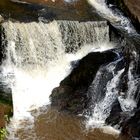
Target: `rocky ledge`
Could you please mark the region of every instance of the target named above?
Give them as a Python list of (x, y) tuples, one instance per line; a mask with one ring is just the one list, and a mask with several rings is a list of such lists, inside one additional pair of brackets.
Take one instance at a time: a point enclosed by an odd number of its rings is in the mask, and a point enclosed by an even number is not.
[(63, 80), (61, 82), (59, 87), (55, 88), (52, 92), (51, 97), (50, 95), (52, 106), (58, 107), (57, 108), (62, 111), (67, 111), (76, 114), (83, 113), (83, 110), (88, 108), (88, 104), (91, 97), (88, 96), (87, 91), (95, 76), (98, 70), (101, 65), (106, 64), (115, 60), (117, 56), (117, 54), (112, 51), (108, 51), (104, 52), (94, 52), (90, 53), (78, 62), (75, 63), (73, 71)]

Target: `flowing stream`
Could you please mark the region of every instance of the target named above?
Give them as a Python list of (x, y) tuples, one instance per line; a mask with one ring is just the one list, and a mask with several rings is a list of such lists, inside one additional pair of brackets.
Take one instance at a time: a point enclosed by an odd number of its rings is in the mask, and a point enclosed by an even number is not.
[[(22, 23), (7, 21), (2, 24), (2, 28), (3, 34), (2, 36), (3, 40), (2, 44), (5, 48), (6, 57), (1, 67), (1, 79), (8, 84), (6, 85), (11, 88), (13, 97), (14, 115), (8, 127), (9, 133), (8, 139), (11, 140), (24, 140), (22, 139), (30, 140), (34, 139), (39, 140), (56, 140), (60, 139), (63, 140), (69, 139), (71, 140), (76, 138), (80, 140), (83, 139), (91, 139), (88, 137), (92, 137), (92, 132), (84, 132), (86, 128), (81, 118), (70, 116), (66, 114), (60, 113), (53, 109), (50, 109), (49, 104), (50, 104), (49, 97), (51, 93), (52, 89), (58, 86), (61, 80), (71, 72), (72, 70), (71, 62), (75, 60), (79, 60), (87, 54), (92, 51), (101, 51), (109, 49), (115, 46), (109, 42), (109, 30), (108, 26), (106, 22), (85, 22), (63, 21), (55, 21), (48, 23), (39, 22), (37, 23), (34, 22), (30, 23)], [(115, 136), (110, 136), (109, 134), (105, 134), (105, 137), (115, 139)], [(76, 129), (75, 132), (67, 133), (69, 131), (73, 131), (70, 129)], [(101, 133), (98, 129), (97, 131), (97, 136)], [(61, 125), (57, 123), (60, 121)], [(7, 80), (5, 81), (5, 76)]]
[(131, 33), (132, 34), (136, 34), (136, 31), (131, 23), (131, 21), (127, 18), (123, 16), (121, 12), (115, 12), (110, 9), (106, 4), (105, 0), (88, 0), (89, 4), (90, 4), (96, 9), (98, 13), (111, 23), (116, 28), (122, 31), (123, 32)]

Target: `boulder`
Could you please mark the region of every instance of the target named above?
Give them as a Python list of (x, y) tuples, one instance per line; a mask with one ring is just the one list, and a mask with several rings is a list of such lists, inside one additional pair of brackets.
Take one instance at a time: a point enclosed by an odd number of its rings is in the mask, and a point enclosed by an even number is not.
[(10, 88), (8, 88), (5, 84), (4, 86), (2, 82), (0, 82), (0, 101), (3, 102), (7, 103), (12, 105), (12, 92)]
[(13, 109), (12, 105), (8, 104), (4, 102), (0, 102), (0, 129), (5, 127), (8, 122), (9, 122), (9, 118), (13, 115)]
[(122, 135), (128, 135), (132, 140), (133, 137), (140, 138), (140, 109), (138, 109), (133, 117), (132, 117), (123, 123), (122, 130)]
[(27, 22), (31, 22), (34, 21), (38, 22), (38, 19), (44, 22), (49, 22), (55, 19), (56, 20), (66, 20), (83, 21), (87, 21), (96, 20), (94, 21), (102, 20), (102, 19), (99, 15), (95, 13), (93, 16), (92, 12), (91, 7), (86, 0), (79, 0), (74, 1), (71, 3), (64, 2), (64, 0), (24, 0), (24, 3), (23, 0), (3, 0), (5, 1), (0, 1), (0, 11), (2, 15), (6, 20), (10, 18), (13, 21)]
[(52, 105), (53, 106), (57, 107), (60, 110), (64, 111), (68, 111), (75, 114), (83, 113), (84, 109), (87, 109), (90, 98), (87, 93), (87, 91), (95, 76), (100, 66), (104, 64), (104, 65), (115, 60), (117, 58), (117, 54), (112, 51), (107, 51), (105, 52), (94, 52), (90, 53), (79, 61), (77, 65), (73, 68), (73, 70), (65, 79), (61, 81), (60, 86), (54, 89), (50, 97)]
[(121, 114), (120, 114), (122, 111), (119, 103), (117, 99), (113, 104), (112, 107), (112, 109), (109, 116), (106, 120), (106, 124), (110, 124), (114, 126), (114, 125), (119, 124), (121, 118)]
[[(135, 88), (137, 88), (134, 94), (135, 94), (134, 98), (137, 103), (137, 108), (131, 111), (122, 111), (120, 104), (117, 99), (113, 104), (112, 109), (109, 116), (106, 120), (106, 123), (113, 126), (117, 125), (118, 126), (122, 129), (122, 135), (125, 136), (129, 136), (131, 140), (132, 139), (135, 137), (136, 137), (140, 138), (140, 91), (140, 84), (138, 81)], [(120, 78), (121, 78), (119, 85), (119, 96), (121, 96), (121, 98), (127, 98), (128, 87), (129, 77), (129, 69), (132, 63), (133, 63), (133, 67), (131, 70), (132, 74), (137, 82), (138, 80), (139, 82), (140, 70), (140, 61), (139, 57), (140, 53), (139, 44), (140, 46), (139, 37), (131, 37), (126, 39), (126, 43), (123, 51), (124, 59), (125, 64), (124, 62), (125, 69), (123, 73)], [(121, 94), (122, 93), (124, 94)]]

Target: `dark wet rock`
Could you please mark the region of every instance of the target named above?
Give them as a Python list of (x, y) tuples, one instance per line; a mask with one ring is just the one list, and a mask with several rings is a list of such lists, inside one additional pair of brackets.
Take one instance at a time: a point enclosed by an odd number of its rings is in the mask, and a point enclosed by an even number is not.
[(96, 52), (90, 53), (79, 61), (78, 65), (73, 70), (65, 79), (61, 81), (60, 86), (54, 89), (50, 97), (52, 102), (52, 106), (55, 106), (59, 108), (59, 110), (64, 110), (69, 111), (72, 113), (78, 114), (83, 112), (83, 110), (87, 108), (88, 103), (90, 99), (90, 98), (87, 93), (87, 91), (95, 76), (100, 66), (104, 64), (105, 65), (109, 63), (110, 62), (115, 60), (117, 56), (117, 54), (112, 51), (105, 51), (107, 52), (99, 53), (101, 52)]
[(8, 92), (6, 92), (2, 90), (0, 90), (0, 101), (2, 101), (6, 102), (10, 104), (12, 104), (12, 95), (10, 91), (10, 94), (8, 90)]
[(129, 118), (130, 115), (129, 112), (123, 112), (121, 108), (120, 104), (118, 100), (117, 100), (113, 103), (112, 108), (112, 109), (109, 116), (106, 120), (106, 124), (112, 125), (113, 126), (117, 125), (119, 129), (120, 128), (122, 127), (122, 125), (127, 118)]
[(140, 109), (138, 109), (135, 114), (134, 116), (133, 116), (129, 119), (123, 123), (122, 130), (122, 135), (127, 135), (132, 139), (134, 137), (140, 138)]
[(73, 87), (73, 89), (74, 89), (78, 87), (88, 87), (91, 83), (93, 79), (94, 75), (95, 76), (98, 69), (102, 64), (105, 64), (112, 61), (117, 57), (116, 53), (115, 53), (111, 51), (109, 51), (102, 53), (98, 52), (94, 53), (93, 51), (93, 53), (89, 53), (89, 54), (79, 61), (79, 65), (75, 68), (73, 70), (69, 76), (67, 77), (62, 81), (61, 81), (60, 85), (68, 85)]
[[(2, 79), (0, 79), (1, 80), (0, 85), (0, 102), (4, 102), (4, 103), (12, 105), (12, 90), (11, 89), (6, 83), (2, 82)], [(2, 77), (5, 78), (7, 77)]]
[[(128, 88), (128, 83), (130, 79), (129, 74), (129, 69), (131, 66), (131, 72), (136, 82), (135, 85), (136, 86), (135, 96), (134, 98), (137, 104), (137, 108), (131, 111), (122, 111), (120, 104), (118, 100), (117, 101), (113, 103), (112, 109), (110, 113), (110, 116), (106, 119), (106, 123), (111, 125), (113, 126), (117, 125), (118, 127), (122, 129), (122, 135), (129, 136), (131, 140), (132, 139), (135, 137), (140, 137), (140, 115), (140, 109), (138, 109), (140, 106), (140, 86), (139, 82), (140, 72), (140, 63), (139, 58), (140, 52), (139, 45), (140, 45), (139, 41), (139, 37), (131, 37), (133, 36), (129, 37), (125, 40), (127, 42), (123, 45), (125, 46), (123, 51), (122, 51), (124, 58), (124, 64), (123, 64), (125, 69), (120, 78), (121, 78), (119, 85), (119, 96), (124, 99), (127, 98)], [(130, 82), (133, 82), (133, 79), (131, 79), (132, 81)], [(133, 68), (132, 66), (133, 63)], [(122, 94), (123, 92), (123, 96)]]
[(68, 3), (67, 4), (62, 0), (55, 0), (55, 2), (54, 2), (50, 0), (40, 0), (42, 1), (36, 0), (25, 0), (24, 2), (19, 1), (4, 0), (0, 1), (0, 14), (6, 19), (11, 19), (12, 21), (29, 22), (35, 21), (38, 22), (38, 19), (42, 21), (50, 21), (55, 19), (56, 20), (64, 20), (87, 21), (96, 20), (94, 21), (102, 20), (102, 19), (96, 12), (93, 16), (92, 12), (91, 7), (86, 0), (84, 0), (76, 1), (76, 2), (72, 4)]
[[(3, 42), (4, 37), (5, 39), (5, 34), (4, 27), (3, 29), (1, 25), (0, 27), (0, 64), (1, 66), (3, 61), (6, 57), (6, 51), (5, 47), (7, 42), (5, 41)], [(0, 70), (0, 72), (1, 72), (1, 71)]]
[(120, 114), (122, 111), (119, 103), (117, 99), (113, 104), (112, 107), (112, 109), (110, 113), (110, 116), (106, 119), (106, 123), (109, 124), (113, 125), (113, 126), (117, 124), (119, 124), (121, 118), (121, 114)]
[(6, 124), (8, 120), (7, 119), (11, 117), (13, 114), (13, 109), (12, 98), (12, 94), (11, 89), (6, 87), (7, 86), (2, 85), (2, 83), (0, 83), (0, 128), (5, 127)]

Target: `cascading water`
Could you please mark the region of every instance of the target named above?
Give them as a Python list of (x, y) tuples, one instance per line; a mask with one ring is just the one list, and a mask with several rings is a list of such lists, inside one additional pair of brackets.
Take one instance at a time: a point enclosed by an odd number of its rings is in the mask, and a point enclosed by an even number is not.
[[(136, 92), (138, 89), (138, 84), (140, 80), (138, 76), (136, 75), (134, 71), (135, 71), (135, 67), (137, 64), (139, 58), (139, 54), (138, 56), (137, 52), (133, 51), (132, 54), (133, 59), (132, 60), (130, 63), (130, 65), (128, 71), (128, 80), (127, 84), (128, 88), (126, 92), (127, 92), (127, 94), (125, 93), (120, 93), (123, 95), (118, 97), (120, 98), (118, 98), (121, 105), (121, 108), (124, 112), (127, 111), (125, 112), (129, 111), (133, 111), (137, 106), (137, 101), (135, 97)], [(125, 95), (125, 98), (122, 96)]]
[[(3, 42), (1, 42), (5, 45), (6, 53), (6, 58), (3, 62), (2, 67), (2, 75), (9, 75), (7, 83), (12, 90), (13, 101), (14, 107), (14, 117), (17, 122), (14, 122), (15, 127), (18, 127), (16, 123), (20, 120), (30, 119), (33, 121), (30, 111), (39, 107), (49, 104), (49, 96), (53, 88), (59, 85), (60, 81), (67, 75), (69, 74), (72, 69), (70, 63), (72, 60), (80, 59), (91, 51), (97, 50), (98, 48), (105, 49), (105, 43), (105, 41), (107, 45), (109, 41), (109, 30), (106, 22), (91, 22), (83, 23), (85, 22), (60, 21), (55, 21), (45, 24), (41, 22), (35, 23), (36, 22), (28, 23), (21, 23), (8, 21), (2, 24), (3, 36)], [(10, 139), (16, 139), (15, 137), (10, 135)]]
[[(118, 62), (122, 60), (121, 59), (101, 68), (100, 69), (96, 77), (93, 81), (93, 83), (90, 87), (89, 89), (90, 95), (92, 92), (92, 97), (94, 102), (94, 106), (92, 106), (92, 117), (89, 118), (88, 125), (94, 127), (101, 127), (105, 124), (105, 120), (109, 117), (111, 109), (112, 109), (112, 105), (118, 97), (119, 90), (118, 86), (120, 81), (120, 78), (122, 74), (124, 71), (124, 69), (120, 70), (119, 71), (115, 73), (115, 67), (116, 67)], [(105, 77), (106, 81), (102, 80), (104, 82), (102, 83), (97, 83), (100, 82), (101, 82), (101, 77), (103, 80), (104, 75), (102, 75), (104, 71), (105, 69), (106, 71), (106, 73), (109, 79), (109, 76), (111, 80), (110, 80), (106, 78)], [(100, 87), (102, 88), (100, 89), (98, 89), (99, 84), (101, 84), (101, 86), (103, 86), (103, 83), (105, 84), (105, 87)], [(104, 91), (103, 90), (102, 92), (103, 88), (105, 88)], [(95, 92), (97, 93), (94, 93)], [(106, 93), (103, 93), (104, 92)], [(98, 94), (100, 95), (97, 95)]]
[(122, 31), (133, 34), (136, 34), (136, 31), (130, 21), (130, 20), (125, 17), (119, 12), (117, 13), (116, 11), (116, 13), (111, 10), (111, 9), (107, 7), (105, 0), (88, 0), (89, 3), (96, 9), (99, 14), (101, 14), (101, 16), (108, 20), (108, 22), (109, 20), (111, 24)]
[[(88, 93), (91, 97), (90, 111), (91, 113), (90, 117), (88, 117), (88, 121), (87, 126), (88, 128), (92, 127), (95, 128), (99, 127), (100, 128), (105, 128), (105, 132), (107, 126), (105, 125), (106, 121), (110, 115), (113, 105), (116, 101), (118, 101), (121, 109), (122, 110), (121, 114), (126, 113), (132, 116), (132, 112), (137, 108), (138, 101), (136, 96), (138, 88), (139, 88), (138, 84), (140, 79), (139, 78), (135, 71), (139, 57), (138, 53), (134, 51), (133, 50), (131, 58), (132, 59), (129, 63), (129, 67), (127, 72), (126, 74), (125, 71), (125, 66), (120, 69), (118, 69), (119, 64), (120, 65), (124, 66), (123, 65), (119, 63), (124, 59), (123, 57), (107, 65), (103, 66), (99, 69), (97, 74), (93, 81), (88, 90)], [(122, 78), (121, 78), (125, 73), (125, 77), (128, 77), (126, 83), (125, 82), (127, 89), (125, 93), (121, 91), (121, 87), (120, 86)], [(114, 122), (109, 122), (112, 123)]]
[[(67, 49), (66, 51), (74, 52), (78, 50), (82, 47), (80, 46), (84, 46), (88, 44), (94, 43), (98, 44), (104, 42), (105, 39), (108, 43), (109, 41), (109, 28), (106, 21), (94, 22), (95, 23), (88, 21), (90, 22), (85, 22), (84, 25), (77, 21), (74, 22), (70, 21), (64, 21), (62, 22), (58, 22), (58, 23), (60, 26), (61, 31), (62, 35), (63, 42), (65, 45)], [(92, 31), (90, 30), (91, 28), (92, 30)], [(98, 46), (97, 47), (98, 49)]]
[[(30, 25), (8, 22), (3, 24), (3, 28), (5, 29), (5, 33), (7, 42), (7, 58), (3, 67), (8, 70), (10, 69), (14, 76), (14, 81), (11, 86), (13, 94), (14, 110), (14, 115), (17, 119), (17, 116), (24, 116), (23, 114), (32, 106), (39, 106), (43, 105), (48, 102), (49, 94), (52, 90), (53, 86), (59, 84), (59, 82), (63, 77), (65, 75), (65, 71), (62, 72), (66, 64), (66, 70), (67, 72), (67, 62), (63, 60), (64, 52), (63, 45), (61, 39), (61, 35), (58, 30), (56, 23), (51, 23), (45, 28), (42, 23), (39, 24), (33, 23)], [(59, 63), (64, 66), (59, 68), (55, 65)], [(25, 101), (24, 105), (21, 104), (22, 101)], [(56, 73), (60, 74), (57, 76)], [(55, 27), (55, 32), (53, 31)], [(57, 71), (55, 73), (56, 69), (57, 67)], [(43, 33), (45, 30), (45, 34)], [(51, 71), (53, 74), (52, 76)], [(48, 47), (51, 46), (51, 48)], [(47, 89), (46, 87), (47, 84)]]

